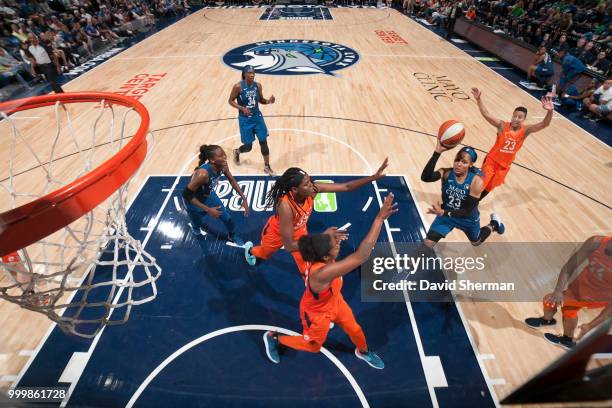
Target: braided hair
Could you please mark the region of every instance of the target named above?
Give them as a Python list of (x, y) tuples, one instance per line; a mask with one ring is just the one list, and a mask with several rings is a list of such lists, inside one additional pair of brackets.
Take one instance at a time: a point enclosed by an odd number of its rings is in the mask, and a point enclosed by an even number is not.
[(205, 144), (200, 146), (199, 161), (198, 167), (210, 160), (214, 156), (214, 152), (218, 149), (222, 148), (221, 147), (217, 145), (205, 145)]
[(291, 188), (299, 186), (303, 179), (308, 174), (303, 170), (296, 167), (291, 167), (284, 172), (275, 182), (271, 189), (268, 193), (266, 199), (266, 207), (272, 207), (276, 209), (282, 197), (290, 192)]
[(321, 233), (319, 234), (313, 234), (302, 236), (298, 241), (298, 248), (303, 259), (307, 262), (322, 261), (324, 257), (328, 255), (332, 247), (331, 235), (327, 234)]

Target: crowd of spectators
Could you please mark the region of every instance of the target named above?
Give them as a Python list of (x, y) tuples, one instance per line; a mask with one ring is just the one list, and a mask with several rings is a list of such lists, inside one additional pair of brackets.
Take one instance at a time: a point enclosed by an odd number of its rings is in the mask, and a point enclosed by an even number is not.
[[(487, 26), (496, 33), (508, 36), (534, 47), (538, 50), (534, 61), (528, 71), (528, 80), (521, 84), (550, 90), (554, 85), (560, 98), (555, 104), (570, 109), (582, 109), (587, 115), (596, 118), (611, 117), (612, 101), (608, 88), (612, 82), (608, 79), (600, 84), (596, 81), (579, 91), (573, 82), (587, 69), (606, 79), (612, 75), (611, 65), (612, 53), (612, 0), (496, 0), (492, 1), (478, 0), (403, 0), (402, 8), (406, 14), (427, 20), (428, 23), (446, 28), (448, 34), (452, 33), (454, 23), (458, 13), (467, 19)], [(551, 84), (554, 73), (553, 59), (557, 59), (562, 66), (559, 83)]]
[(57, 83), (57, 76), (88, 60), (111, 45), (133, 36), (138, 32), (148, 30), (160, 18), (182, 15), (189, 11), (188, 0), (12, 0), (0, 0), (0, 88), (14, 81), (28, 88), (37, 82), (43, 81), (41, 75), (50, 82), (54, 91), (61, 92), (61, 88)]

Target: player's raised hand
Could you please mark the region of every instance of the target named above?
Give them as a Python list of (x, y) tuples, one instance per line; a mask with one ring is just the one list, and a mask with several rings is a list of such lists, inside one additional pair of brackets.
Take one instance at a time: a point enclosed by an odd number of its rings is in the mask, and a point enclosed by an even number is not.
[(432, 204), (432, 205), (427, 211), (428, 214), (432, 214), (441, 216), (444, 215), (444, 211), (441, 206), (440, 202)]
[(332, 235), (337, 241), (342, 241), (347, 240), (349, 235), (347, 231), (345, 230), (341, 230), (336, 227), (328, 227), (323, 233)]
[(544, 302), (548, 307), (553, 308), (554, 308), (561, 305), (563, 301), (563, 293), (559, 291), (555, 291), (544, 296)]
[(547, 94), (541, 98), (542, 106), (544, 109), (549, 111), (554, 110), (553, 97), (555, 95), (549, 94)]
[(220, 212), (221, 205), (214, 207), (209, 207), (208, 212), (207, 210), (208, 215), (209, 215), (215, 218), (219, 218), (222, 214), (221, 210)]
[(473, 87), (471, 90), (473, 96), (476, 101), (479, 101), (481, 97), (482, 93), (481, 92), (478, 88)]
[(385, 170), (388, 166), (388, 158), (387, 156), (377, 171), (373, 176), (376, 180), (377, 180), (385, 176), (384, 172)]
[(248, 203), (246, 199), (243, 199), (242, 202), (242, 206), (244, 210), (244, 217), (248, 217), (250, 213), (250, 209)]
[(398, 211), (398, 207), (397, 203), (394, 203), (394, 197), (393, 193), (389, 193), (389, 194), (385, 199), (383, 204), (377, 216), (380, 220), (385, 220), (391, 216), (394, 213)]
[(275, 99), (274, 95), (270, 95), (272, 96), (268, 99), (268, 103), (272, 104), (275, 103)]
[(435, 152), (440, 153), (444, 152), (445, 151), (450, 150), (450, 149), (442, 145), (439, 138), (437, 138), (437, 143), (436, 145)]

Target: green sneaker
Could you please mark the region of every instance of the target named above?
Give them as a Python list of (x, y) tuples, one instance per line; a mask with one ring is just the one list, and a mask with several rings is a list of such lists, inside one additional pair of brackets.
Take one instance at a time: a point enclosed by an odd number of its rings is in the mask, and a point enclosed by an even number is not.
[(244, 244), (244, 250), (246, 262), (251, 266), (255, 266), (257, 261), (256, 257), (250, 253), (250, 250), (253, 246), (253, 242), (249, 241)]
[(278, 351), (278, 345), (279, 343), (278, 338), (278, 334), (271, 331), (264, 332), (263, 339), (267, 356), (273, 363), (278, 364), (280, 361), (280, 357)]
[(375, 353), (371, 351), (365, 353), (361, 353), (356, 347), (355, 352), (356, 357), (363, 360), (367, 363), (372, 367), (376, 369), (384, 369), (384, 363), (382, 359)]

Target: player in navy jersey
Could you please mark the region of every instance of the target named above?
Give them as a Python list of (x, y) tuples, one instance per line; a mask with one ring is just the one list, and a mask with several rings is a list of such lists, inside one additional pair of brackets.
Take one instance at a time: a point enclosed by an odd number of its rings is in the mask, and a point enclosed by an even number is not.
[(480, 228), (480, 214), (477, 207), (484, 185), (481, 171), (473, 165), (477, 159), (477, 153), (473, 148), (465, 146), (456, 154), (453, 168), (442, 168), (434, 171), (436, 163), (441, 153), (446, 150), (438, 140), (435, 151), (422, 172), (421, 180), (425, 182), (434, 182), (442, 179), (442, 203), (433, 204), (426, 213), (437, 215), (428, 232), (424, 243), (427, 247), (431, 248), (455, 228), (462, 230), (473, 245), (480, 245), (488, 238), (493, 231), (503, 234), (505, 228), (499, 217), (495, 214), (491, 214), (491, 222), (484, 227)]
[(265, 173), (273, 176), (274, 173), (270, 166), (269, 159), (269, 148), (267, 143), (268, 131), (262, 114), (259, 108), (259, 103), (264, 104), (271, 104), (275, 102), (275, 98), (273, 95), (267, 99), (263, 97), (262, 88), (261, 84), (254, 81), (255, 75), (253, 67), (248, 65), (243, 68), (242, 75), (242, 80), (233, 86), (228, 102), (233, 107), (239, 110), (239, 125), (242, 145), (237, 149), (233, 149), (233, 159), (236, 164), (240, 164), (240, 154), (248, 152), (252, 150), (252, 145), (256, 136), (259, 142), (262, 155), (265, 163), (264, 170)]
[(225, 225), (228, 231), (228, 240), (241, 246), (245, 243), (235, 232), (235, 226), (230, 214), (214, 191), (217, 184), (222, 175), (226, 176), (235, 191), (242, 199), (242, 206), (247, 217), (249, 213), (248, 202), (240, 187), (229, 170), (226, 153), (219, 145), (204, 145), (200, 147), (199, 164), (192, 176), (191, 180), (183, 192), (183, 196), (191, 223), (192, 230), (196, 235), (200, 235), (200, 229), (204, 224), (204, 220), (207, 215), (221, 220)]

